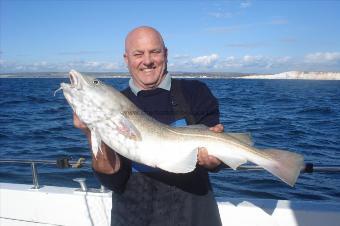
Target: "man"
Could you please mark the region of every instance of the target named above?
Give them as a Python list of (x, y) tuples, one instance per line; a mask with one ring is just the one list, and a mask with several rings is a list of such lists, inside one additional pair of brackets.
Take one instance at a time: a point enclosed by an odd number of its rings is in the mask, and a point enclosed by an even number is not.
[[(175, 174), (136, 163), (121, 156), (102, 143), (101, 145), (103, 152), (98, 152), (97, 158), (92, 158), (92, 165), (96, 175), (103, 185), (114, 191), (112, 197), (111, 225), (207, 225), (212, 226), (221, 224), (216, 202), (213, 196), (208, 174), (208, 170), (214, 170), (221, 164), (220, 160), (208, 154), (207, 150), (200, 148), (197, 167), (193, 172), (186, 174)], [(129, 82), (129, 87), (122, 92), (134, 103), (152, 117), (163, 123), (176, 125), (191, 124), (206, 124), (213, 132), (223, 132), (223, 127), (219, 122), (219, 113), (217, 100), (213, 96), (207, 86), (198, 81), (178, 80), (171, 79), (167, 71), (167, 49), (159, 32), (153, 28), (144, 26), (133, 30), (126, 36), (124, 58), (132, 77)], [(90, 132), (74, 113), (74, 125), (84, 131), (90, 143)]]

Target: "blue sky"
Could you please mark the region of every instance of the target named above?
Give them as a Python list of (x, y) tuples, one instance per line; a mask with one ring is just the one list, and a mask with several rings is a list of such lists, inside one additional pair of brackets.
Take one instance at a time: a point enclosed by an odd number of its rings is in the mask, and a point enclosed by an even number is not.
[(125, 35), (136, 26), (145, 25), (153, 26), (162, 33), (169, 52), (169, 71), (217, 72), (273, 73), (293, 70), (316, 71), (340, 71), (340, 1), (318, 0), (260, 0), (233, 1), (211, 0), (178, 0), (168, 1), (154, 0), (150, 1), (136, 0), (115, 1), (102, 0), (0, 0), (0, 58), (0, 72), (47, 71), (67, 71), (73, 68), (82, 71), (115, 72), (127, 71), (123, 59)]

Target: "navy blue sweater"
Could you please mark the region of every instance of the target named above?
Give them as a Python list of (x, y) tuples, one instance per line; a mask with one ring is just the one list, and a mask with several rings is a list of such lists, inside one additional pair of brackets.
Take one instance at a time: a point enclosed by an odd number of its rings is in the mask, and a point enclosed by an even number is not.
[[(219, 225), (219, 217), (216, 203), (211, 194), (211, 187), (207, 169), (198, 165), (193, 172), (185, 174), (175, 174), (160, 170), (148, 172), (132, 173), (132, 161), (120, 155), (121, 161), (121, 168), (117, 173), (110, 175), (94, 172), (104, 186), (114, 191), (112, 215), (115, 225), (128, 225), (127, 220), (129, 218), (134, 225), (138, 220), (138, 225), (149, 225), (151, 220), (159, 219), (164, 220), (164, 216), (177, 222), (178, 215), (182, 216), (181, 222), (188, 222), (183, 225), (198, 225), (198, 223), (192, 223), (195, 219), (203, 222), (202, 216), (193, 216), (193, 212), (201, 215), (203, 211), (208, 213), (212, 216), (204, 216), (210, 225)], [(182, 92), (190, 112), (185, 112), (185, 114), (191, 114), (194, 119), (194, 124), (203, 124), (210, 127), (219, 123), (219, 113), (218, 102), (204, 83), (194, 80), (181, 80), (181, 84)], [(138, 107), (152, 117), (161, 122), (169, 125), (179, 120), (174, 112), (174, 107), (175, 101), (171, 92), (163, 89), (157, 88), (153, 90), (142, 90), (136, 95), (128, 88), (121, 92), (126, 96)], [(169, 213), (159, 212), (155, 218), (149, 215), (155, 213), (155, 204), (161, 210), (168, 209), (167, 205), (178, 205), (182, 200), (191, 200), (184, 202), (183, 207), (188, 210), (168, 210)], [(132, 215), (139, 216), (141, 219), (134, 221)], [(164, 194), (173, 194), (168, 197), (163, 197)], [(196, 200), (187, 194), (200, 198)], [(201, 205), (201, 207), (191, 207), (194, 205)], [(148, 216), (151, 218), (144, 218)]]

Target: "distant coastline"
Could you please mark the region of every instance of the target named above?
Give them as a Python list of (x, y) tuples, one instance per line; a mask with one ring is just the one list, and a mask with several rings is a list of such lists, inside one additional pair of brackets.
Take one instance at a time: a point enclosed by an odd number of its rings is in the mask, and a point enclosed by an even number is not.
[[(340, 72), (314, 72), (292, 71), (273, 74), (252, 74), (248, 73), (226, 72), (170, 72), (173, 77), (178, 78), (182, 78), (221, 79), (280, 79), (303, 80), (340, 80)], [(0, 73), (0, 78), (68, 78), (68, 72), (19, 72), (17, 73)], [(84, 74), (99, 78), (129, 78), (130, 76), (128, 72), (83, 72)]]
[(288, 72), (284, 72), (276, 74), (258, 75), (257, 74), (244, 76), (237, 78), (248, 79), (278, 79), (307, 80), (340, 80), (340, 72), (310, 72), (294, 71), (290, 71)]
[[(231, 78), (249, 75), (250, 74), (231, 72), (208, 72), (210, 73), (204, 72), (170, 72), (171, 75), (176, 78)], [(19, 72), (17, 73), (0, 73), (0, 78), (68, 78), (68, 72)], [(130, 74), (127, 72), (82, 72), (83, 74), (91, 76), (98, 78), (130, 78)]]

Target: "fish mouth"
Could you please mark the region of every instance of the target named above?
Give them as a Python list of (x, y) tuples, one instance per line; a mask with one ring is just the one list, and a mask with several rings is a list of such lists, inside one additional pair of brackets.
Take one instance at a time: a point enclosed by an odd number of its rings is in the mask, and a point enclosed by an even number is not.
[(79, 86), (78, 74), (80, 73), (76, 72), (78, 71), (72, 70), (69, 72), (69, 76), (70, 82), (71, 87), (78, 88), (76, 89), (81, 88), (77, 86)]
[(69, 73), (69, 75), (70, 83), (63, 83), (60, 85), (64, 88), (68, 87), (66, 88), (81, 90), (83, 87), (87, 82), (85, 78), (78, 72), (74, 70), (71, 70)]
[(77, 89), (81, 89), (81, 85), (80, 85), (78, 72), (74, 70), (71, 70), (69, 73), (69, 75), (70, 83), (61, 83), (59, 89), (55, 90), (54, 95), (55, 96), (58, 91), (63, 90), (73, 89), (73, 88)]

